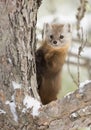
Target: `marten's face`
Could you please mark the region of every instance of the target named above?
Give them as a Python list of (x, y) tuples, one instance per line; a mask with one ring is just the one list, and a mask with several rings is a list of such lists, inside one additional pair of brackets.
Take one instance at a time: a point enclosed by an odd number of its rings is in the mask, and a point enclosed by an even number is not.
[(44, 29), (45, 34), (44, 32), (44, 38), (47, 42), (47, 43), (53, 47), (61, 47), (68, 43), (70, 43), (71, 39), (70, 25), (66, 24), (68, 25), (59, 24), (55, 24), (49, 25), (50, 24), (45, 24), (45, 29), (44, 27), (45, 31)]

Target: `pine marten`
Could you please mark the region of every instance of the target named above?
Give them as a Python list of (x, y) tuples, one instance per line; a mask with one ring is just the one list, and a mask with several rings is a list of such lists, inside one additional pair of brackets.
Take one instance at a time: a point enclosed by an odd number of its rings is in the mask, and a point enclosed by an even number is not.
[(41, 46), (36, 52), (36, 62), (37, 78), (39, 94), (42, 102), (44, 105), (47, 104), (52, 101), (57, 99), (57, 95), (60, 89), (61, 85), (61, 74), (63, 65), (65, 61), (66, 56), (71, 42), (71, 37), (70, 26), (69, 24), (63, 25), (65, 24), (50, 24), (46, 23), (44, 26), (44, 37), (42, 43), (41, 41)]

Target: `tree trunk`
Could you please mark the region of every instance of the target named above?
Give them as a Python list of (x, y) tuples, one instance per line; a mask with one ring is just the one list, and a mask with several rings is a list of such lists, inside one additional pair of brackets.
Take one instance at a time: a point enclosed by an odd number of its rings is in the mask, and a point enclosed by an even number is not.
[[(39, 96), (37, 92), (36, 72), (35, 59), (36, 39), (36, 32), (37, 12), (38, 8), (40, 4), (41, 0), (12, 0), (3, 1), (0, 1), (0, 103), (0, 110), (2, 110), (6, 112), (7, 113), (7, 117), (2, 117), (0, 126), (3, 130), (8, 128), (8, 125), (11, 125), (13, 122), (12, 117), (13, 115), (14, 120), (15, 122), (19, 120), (19, 117), (15, 116), (14, 112), (12, 116), (11, 110), (12, 112), (10, 105), (12, 104), (16, 106), (12, 108), (15, 109), (15, 114), (18, 115), (18, 111), (17, 113), (15, 108), (16, 108), (20, 110), (22, 110), (23, 106), (23, 101), (25, 97), (25, 95), (34, 97), (38, 100), (40, 100)], [(22, 128), (24, 124), (21, 123)], [(7, 125), (3, 125), (3, 123), (5, 124)], [(22, 116), (20, 113), (19, 115)], [(31, 120), (30, 123), (31, 125)]]

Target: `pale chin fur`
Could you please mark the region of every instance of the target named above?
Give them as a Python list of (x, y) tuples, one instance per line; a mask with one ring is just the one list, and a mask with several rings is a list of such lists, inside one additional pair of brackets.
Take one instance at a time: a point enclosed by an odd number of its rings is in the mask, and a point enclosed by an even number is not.
[(61, 43), (55, 44), (49, 43), (49, 44), (52, 48), (56, 48), (57, 49), (61, 48), (65, 46), (65, 43)]

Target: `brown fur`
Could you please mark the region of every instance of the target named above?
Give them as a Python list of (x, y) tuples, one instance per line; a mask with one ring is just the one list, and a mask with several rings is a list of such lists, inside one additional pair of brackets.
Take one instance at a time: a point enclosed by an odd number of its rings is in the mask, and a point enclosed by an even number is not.
[(61, 73), (63, 65), (64, 64), (68, 49), (70, 44), (68, 43), (61, 47), (56, 47), (58, 48), (50, 46), (51, 45), (47, 43), (49, 42), (45, 40), (46, 41), (42, 41), (42, 46), (37, 50), (36, 55), (37, 74), (37, 78), (39, 91), (39, 94), (41, 98), (41, 100), (43, 104), (47, 104), (52, 101), (57, 99), (57, 95), (61, 86)]

